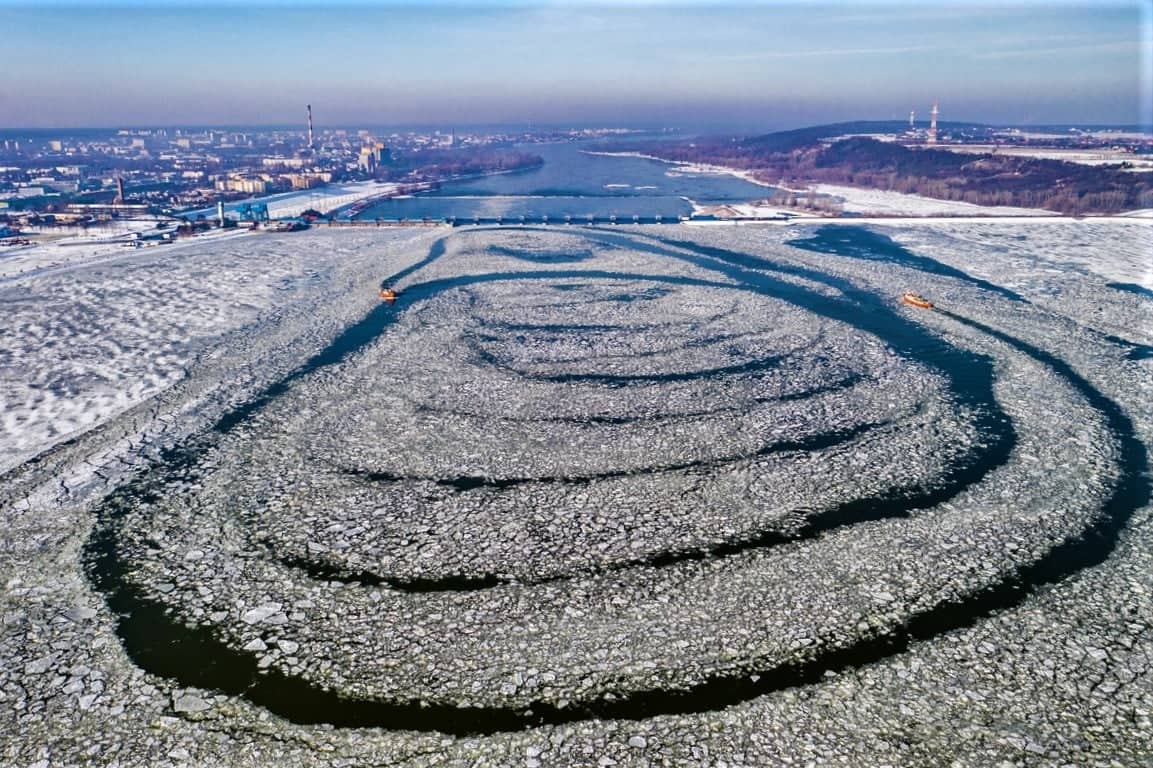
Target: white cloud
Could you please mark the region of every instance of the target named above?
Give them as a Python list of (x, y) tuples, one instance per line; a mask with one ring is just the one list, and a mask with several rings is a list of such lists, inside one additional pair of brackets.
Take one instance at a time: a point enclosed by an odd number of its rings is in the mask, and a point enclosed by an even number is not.
[(1021, 47), (997, 51), (988, 51), (972, 54), (974, 59), (993, 59), (1047, 57), (1055, 54), (1072, 53), (1105, 53), (1109, 52), (1138, 53), (1141, 47), (1139, 41), (1135, 40), (1085, 43), (1040, 47), (1031, 46), (1026, 44)]

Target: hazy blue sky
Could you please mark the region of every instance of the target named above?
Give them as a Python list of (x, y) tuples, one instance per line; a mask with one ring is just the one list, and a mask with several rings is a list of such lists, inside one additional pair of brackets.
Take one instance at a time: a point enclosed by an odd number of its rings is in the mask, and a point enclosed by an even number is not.
[(924, 117), (936, 98), (944, 119), (1023, 123), (1058, 122), (1149, 123), (1153, 73), (1152, 0), (1124, 2), (849, 2), (576, 2), (429, 3), (349, 2), (324, 6), (290, 1), (106, 3), (0, 0), (0, 127), (121, 126), (136, 124), (297, 123), (310, 102), (318, 125), (519, 122), (693, 124), (782, 127), (835, 120), (904, 118), (912, 108)]

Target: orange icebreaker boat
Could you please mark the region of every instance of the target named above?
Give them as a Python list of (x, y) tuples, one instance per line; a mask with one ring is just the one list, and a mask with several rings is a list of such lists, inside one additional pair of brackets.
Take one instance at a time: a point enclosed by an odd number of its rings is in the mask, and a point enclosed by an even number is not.
[(918, 294), (911, 292), (905, 292), (902, 296), (902, 300), (906, 303), (921, 308), (928, 309), (932, 309), (934, 305), (929, 301)]

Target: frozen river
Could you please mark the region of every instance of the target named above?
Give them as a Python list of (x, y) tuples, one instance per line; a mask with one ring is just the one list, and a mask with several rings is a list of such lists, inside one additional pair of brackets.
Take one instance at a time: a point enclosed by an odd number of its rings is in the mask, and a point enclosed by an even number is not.
[(426, 217), (467, 222), (477, 218), (490, 221), (499, 217), (512, 222), (522, 217), (539, 222), (543, 217), (555, 224), (568, 218), (582, 222), (593, 216), (603, 223), (614, 217), (621, 222), (632, 221), (634, 216), (650, 224), (658, 218), (670, 223), (693, 212), (693, 201), (705, 205), (746, 202), (771, 197), (777, 190), (724, 173), (702, 173), (643, 157), (590, 154), (588, 150), (613, 146), (609, 143), (568, 142), (562, 143), (521, 145), (518, 149), (542, 157), (542, 165), (525, 171), (447, 182), (435, 191), (379, 201), (357, 217), (364, 222), (375, 218), (419, 220)]
[[(150, 763), (332, 765), (895, 764), (1143, 764), (1151, 754), (1153, 592), (1147, 447), (1152, 433), (1150, 301), (1140, 290), (1153, 228), (1142, 222), (853, 226), (498, 229), (326, 232), (244, 238), (29, 278), (5, 289), (14, 322), (0, 345), (8, 369), (34, 379), (10, 401), (0, 513), (6, 532), (0, 693), (8, 705), (0, 758), (15, 765)], [(915, 289), (937, 303), (930, 312), (899, 303), (900, 292)], [(107, 350), (101, 365), (80, 353), (97, 340)], [(381, 284), (401, 291), (395, 305), (375, 299)]]

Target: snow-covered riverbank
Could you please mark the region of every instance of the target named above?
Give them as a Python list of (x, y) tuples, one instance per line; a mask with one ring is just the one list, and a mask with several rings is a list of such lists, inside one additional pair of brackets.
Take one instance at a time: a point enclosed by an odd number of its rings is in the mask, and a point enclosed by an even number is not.
[[(1044, 210), (1004, 206), (984, 206), (958, 201), (949, 201), (891, 191), (858, 188), (843, 185), (815, 184), (803, 189), (787, 189), (761, 180), (751, 171), (716, 165), (668, 160), (640, 152), (589, 152), (594, 155), (644, 158), (671, 166), (670, 174), (726, 174), (763, 187), (804, 195), (810, 193), (832, 197), (843, 212), (864, 216), (896, 216), (919, 217), (957, 216), (1019, 217), (1023, 216), (1056, 217), (1060, 215)], [(738, 214), (744, 216), (769, 216), (783, 213), (795, 216), (813, 215), (799, 209), (769, 204), (744, 204), (739, 207)], [(697, 205), (697, 212), (706, 212)]]

